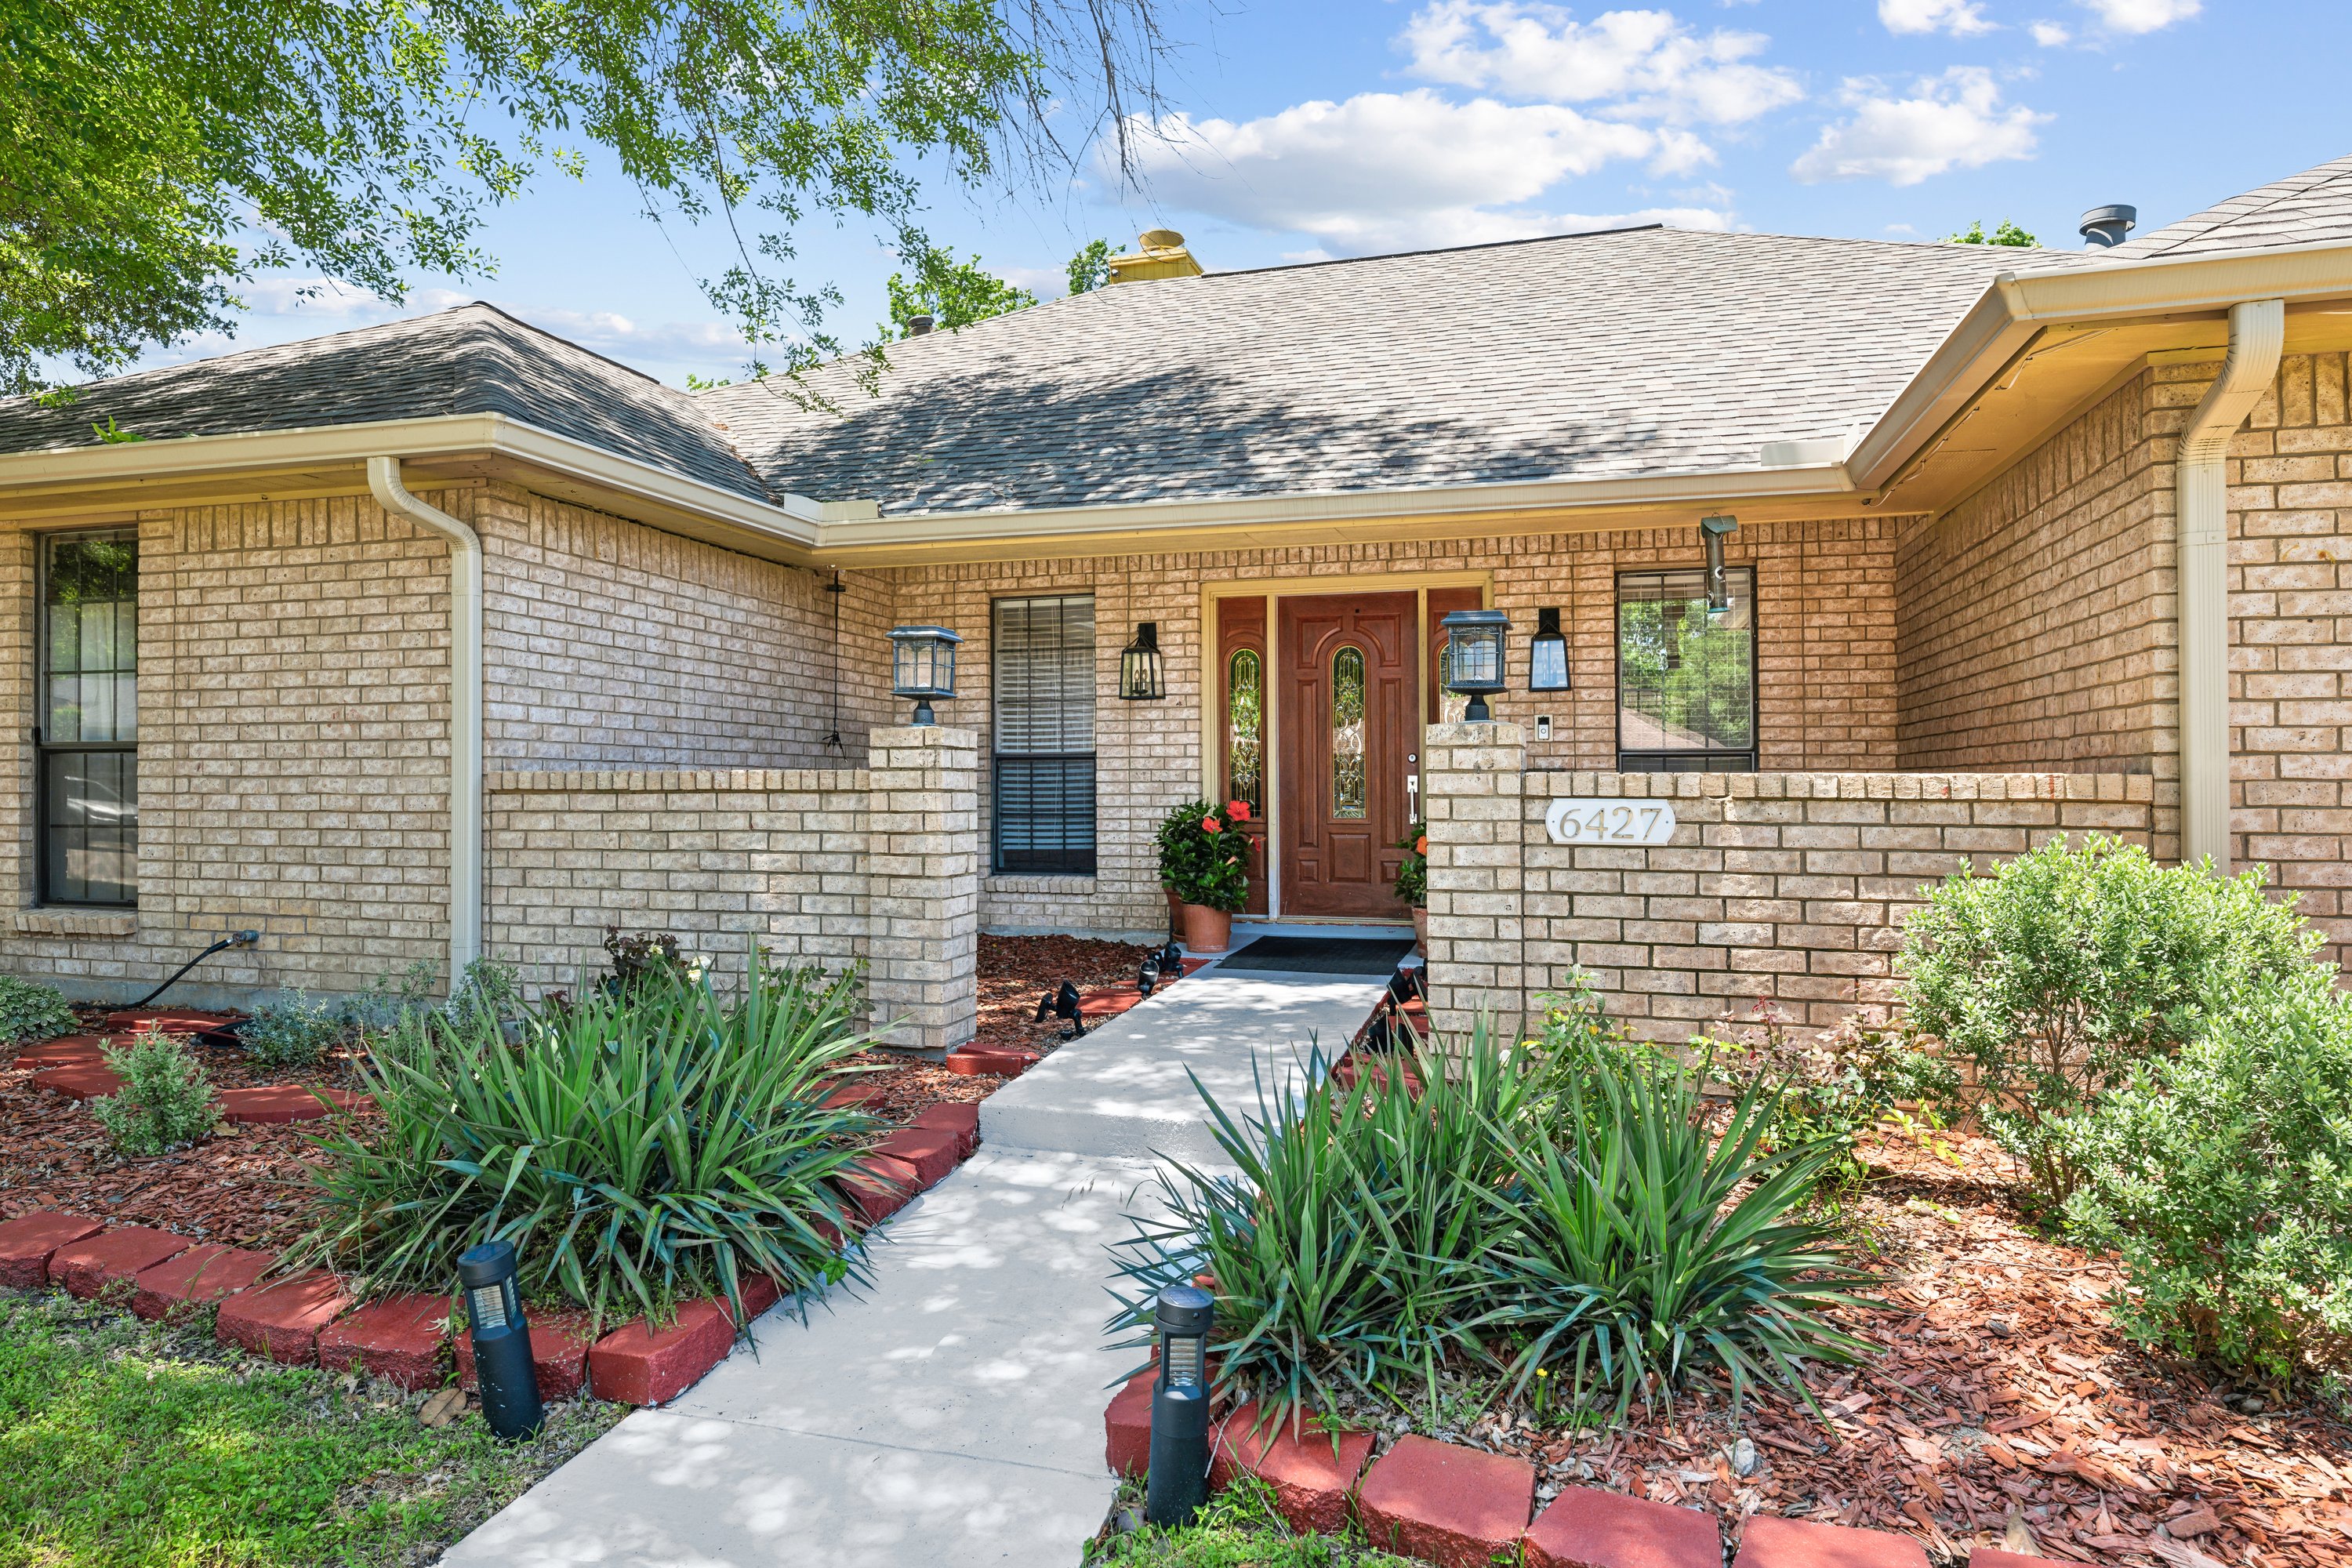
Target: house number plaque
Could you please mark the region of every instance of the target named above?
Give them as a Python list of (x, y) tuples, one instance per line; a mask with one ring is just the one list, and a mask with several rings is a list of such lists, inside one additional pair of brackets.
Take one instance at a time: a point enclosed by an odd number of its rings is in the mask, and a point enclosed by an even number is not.
[(1642, 846), (1668, 844), (1677, 824), (1671, 803), (1662, 799), (1572, 798), (1554, 799), (1546, 813), (1546, 825), (1549, 839), (1558, 844)]

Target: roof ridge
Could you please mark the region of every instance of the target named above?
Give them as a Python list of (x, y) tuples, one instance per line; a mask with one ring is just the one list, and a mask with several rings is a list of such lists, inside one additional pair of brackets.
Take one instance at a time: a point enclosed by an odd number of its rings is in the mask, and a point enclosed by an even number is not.
[[(2298, 197), (2352, 171), (2352, 153), (2346, 153), (2230, 196), (2149, 232), (2141, 240), (2113, 247), (2116, 250), (2138, 247), (2140, 257), (2153, 256), (2208, 236)], [(2160, 250), (2152, 243), (2166, 235), (2172, 235)]]

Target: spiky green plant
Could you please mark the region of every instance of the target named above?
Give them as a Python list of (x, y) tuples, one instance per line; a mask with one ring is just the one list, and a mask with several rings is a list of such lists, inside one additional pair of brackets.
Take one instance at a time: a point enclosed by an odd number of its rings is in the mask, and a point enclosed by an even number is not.
[(490, 1006), (410, 1015), (365, 1074), (383, 1117), (352, 1121), (320, 1134), (322, 1223), (305, 1239), (299, 1257), (359, 1275), (372, 1290), (447, 1290), (461, 1251), (494, 1237), (516, 1244), (526, 1294), (571, 1300), (604, 1320), (641, 1312), (666, 1317), (678, 1300), (719, 1291), (739, 1308), (745, 1272), (766, 1273), (790, 1291), (856, 1272), (839, 1240), (848, 1231), (832, 1183), (876, 1124), (862, 1113), (824, 1106), (828, 1077), (866, 1045), (858, 977), (765, 966), (755, 950), (740, 989), (722, 997), (707, 978), (674, 976), (533, 1014), (509, 1046)]

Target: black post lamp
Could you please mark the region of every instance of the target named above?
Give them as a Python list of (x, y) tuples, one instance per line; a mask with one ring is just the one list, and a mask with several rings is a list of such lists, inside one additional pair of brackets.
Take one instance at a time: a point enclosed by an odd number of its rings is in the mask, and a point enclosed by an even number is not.
[(955, 650), (963, 639), (951, 630), (938, 626), (901, 626), (887, 634), (893, 645), (893, 693), (899, 698), (915, 700), (917, 705), (910, 723), (919, 728), (936, 723), (930, 702), (955, 697)]
[(1704, 517), (1700, 522), (1706, 558), (1705, 580), (1708, 609), (1713, 614), (1722, 614), (1729, 608), (1728, 578), (1725, 557), (1725, 539), (1738, 529), (1737, 518), (1729, 515)]
[(1449, 613), (1441, 623), (1448, 634), (1447, 689), (1469, 699), (1464, 718), (1469, 721), (1488, 721), (1492, 718), (1486, 698), (1504, 689), (1505, 636), (1508, 622), (1505, 614), (1489, 609)]
[(1560, 610), (1555, 606), (1538, 610), (1538, 628), (1530, 642), (1529, 690), (1541, 692), (1570, 689), (1570, 683), (1565, 638), (1560, 626)]
[(1206, 1496), (1209, 1464), (1209, 1394), (1205, 1351), (1213, 1321), (1214, 1298), (1200, 1288), (1186, 1285), (1167, 1288), (1159, 1294), (1154, 1321), (1160, 1336), (1159, 1373), (1153, 1384), (1145, 1519), (1153, 1525), (1181, 1526), (1190, 1523)]
[(1157, 625), (1153, 622), (1139, 622), (1133, 640), (1121, 651), (1119, 696), (1126, 700), (1156, 700), (1165, 698), (1163, 657), (1157, 644)]
[(515, 1282), (518, 1258), (511, 1241), (497, 1240), (476, 1246), (460, 1256), (457, 1266), (467, 1309), (476, 1370), (488, 1425), (497, 1437), (510, 1440), (534, 1435), (543, 1424), (543, 1411), (527, 1326)]

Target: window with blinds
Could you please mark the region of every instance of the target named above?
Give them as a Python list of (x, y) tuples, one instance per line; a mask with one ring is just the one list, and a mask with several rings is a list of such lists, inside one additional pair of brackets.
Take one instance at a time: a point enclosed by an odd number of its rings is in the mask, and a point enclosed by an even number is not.
[(1093, 875), (1096, 869), (1095, 646), (1094, 605), (1091, 595), (995, 600), (992, 610), (994, 868), (1003, 874)]

